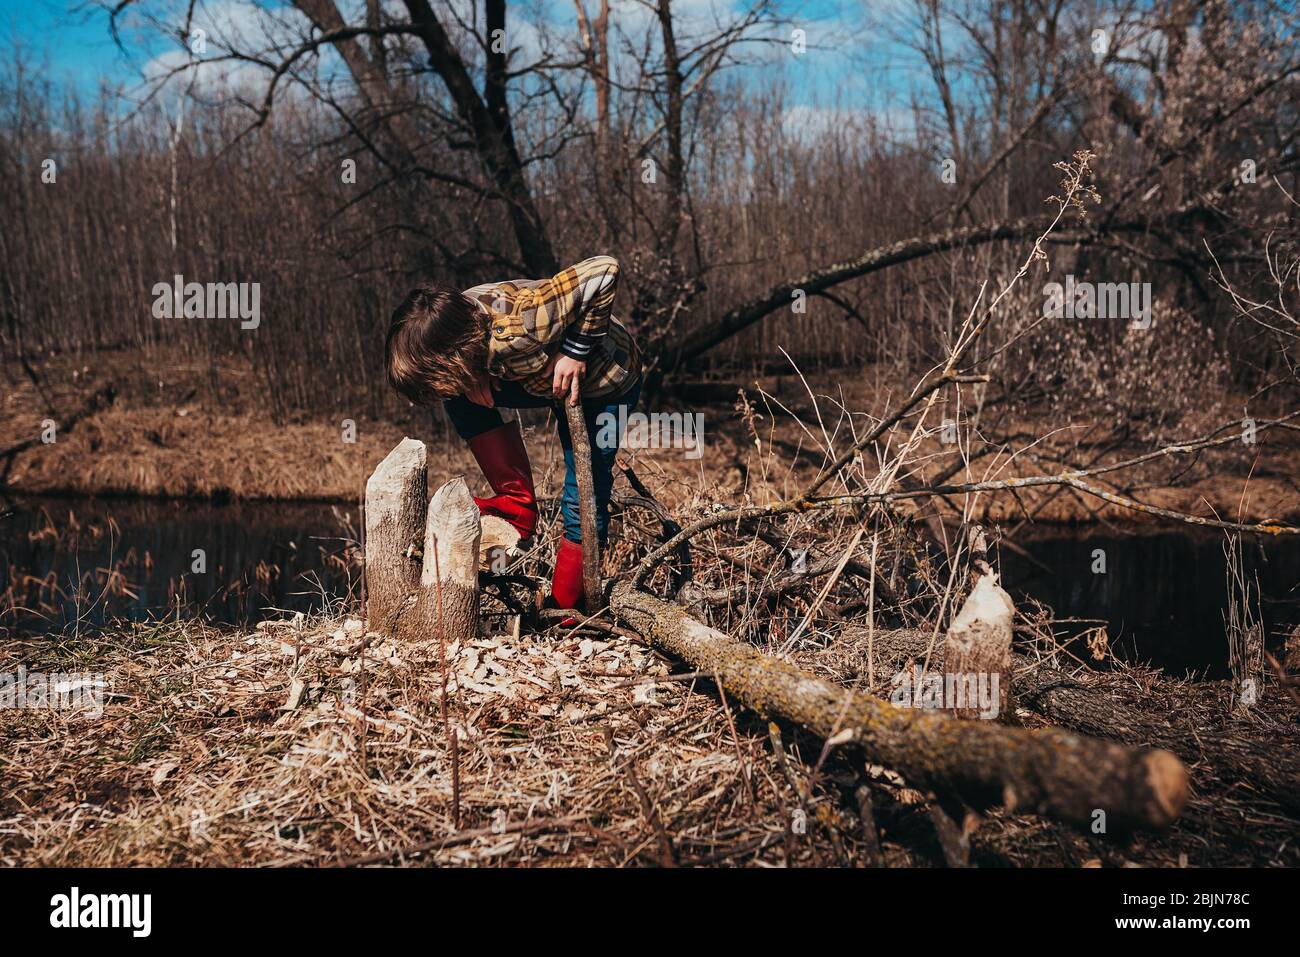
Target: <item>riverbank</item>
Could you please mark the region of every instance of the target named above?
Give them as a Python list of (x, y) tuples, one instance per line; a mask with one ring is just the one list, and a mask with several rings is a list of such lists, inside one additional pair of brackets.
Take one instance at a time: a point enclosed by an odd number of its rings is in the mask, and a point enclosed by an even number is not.
[[(227, 386), (206, 400), (178, 370), (159, 378), (156, 388), (128, 387), (110, 359), (93, 368), (47, 362), (42, 389), (10, 370), (0, 421), (0, 489), (32, 495), (130, 496), (227, 500), (358, 502), (372, 468), (406, 435), (431, 443), (430, 476), (440, 481), (464, 473), (474, 485), (482, 480), (466, 448), (436, 416), (412, 407), (384, 419), (349, 413), (278, 423), (256, 404), (255, 389)], [(825, 446), (841, 451), (849, 441), (850, 419), (834, 415), (836, 401), (856, 412), (851, 424), (858, 434), (872, 421), (858, 409), (880, 414), (897, 404), (882, 373), (866, 370), (851, 382), (809, 380), (818, 400), (814, 409), (802, 381), (793, 377), (769, 377), (746, 384), (746, 407), (718, 398), (729, 389), (715, 386), (712, 401), (666, 396), (659, 401), (664, 412), (698, 411), (704, 418), (705, 446), (698, 455), (671, 448), (639, 450), (625, 457), (657, 481), (655, 491), (669, 508), (699, 499), (769, 501), (796, 493), (826, 460)], [(1102, 476), (1095, 484), (1155, 506), (1204, 517), (1300, 524), (1300, 434), (1291, 429), (1262, 432), (1253, 446), (1240, 443), (1191, 456), (1168, 457), (1145, 468)], [(987, 522), (1148, 524), (1159, 519), (1094, 498), (1074, 489), (1057, 487), (953, 498), (936, 506), (949, 517), (962, 513)], [(999, 422), (999, 432), (1020, 437), (1010, 447), (1032, 451), (983, 456), (951, 482), (1047, 475), (1098, 457), (1096, 442), (1079, 448), (1078, 437), (1096, 431), (1083, 422)], [(525, 428), (541, 495), (558, 495), (563, 472), (558, 442), (545, 412), (526, 415)], [(946, 471), (959, 454), (933, 436), (920, 445), (914, 458), (919, 480)], [(104, 407), (77, 418), (88, 397), (111, 386), (116, 397)], [(1150, 450), (1137, 443), (1115, 443), (1106, 460)], [(248, 369), (221, 369), (224, 383), (249, 380)]]

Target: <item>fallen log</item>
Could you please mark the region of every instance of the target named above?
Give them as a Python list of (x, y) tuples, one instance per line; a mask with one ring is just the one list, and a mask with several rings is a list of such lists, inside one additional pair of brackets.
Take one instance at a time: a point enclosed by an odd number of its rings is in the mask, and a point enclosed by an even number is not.
[(1290, 749), (1276, 746), (1276, 741), (1261, 743), (1227, 729), (1196, 728), (1169, 714), (1148, 714), (1137, 710), (1097, 688), (1093, 688), (1054, 669), (1038, 665), (1021, 682), (1018, 703), (1033, 710), (1056, 723), (1098, 737), (1165, 748), (1191, 762), (1205, 762), (1211, 771), (1227, 783), (1240, 784), (1282, 805), (1292, 817), (1300, 817), (1300, 758)]
[(857, 744), (871, 761), (895, 769), (913, 785), (955, 797), (976, 809), (1000, 803), (1013, 810), (1044, 814), (1081, 826), (1094, 822), (1097, 810), (1105, 813), (1108, 825), (1122, 827), (1165, 827), (1178, 818), (1188, 797), (1188, 773), (1180, 760), (1165, 750), (1138, 751), (1055, 729), (1029, 731), (981, 721), (958, 721), (929, 710), (900, 707), (832, 684), (688, 617), (684, 610), (636, 589), (629, 581), (614, 587), (610, 607), (619, 618), (662, 650), (684, 660), (703, 673), (716, 675), (727, 693), (761, 715), (791, 721), (820, 736)]
[[(1016, 677), (1015, 705), (1035, 712), (1063, 728), (1136, 747), (1157, 747), (1167, 750), (1187, 762), (1206, 767), (1215, 777), (1253, 790), (1284, 807), (1291, 816), (1300, 816), (1300, 756), (1269, 743), (1262, 743), (1226, 729), (1199, 728), (1179, 714), (1144, 712), (1095, 682), (1073, 676), (1022, 655), (1013, 656)], [(877, 630), (872, 634), (878, 674), (902, 673), (925, 659), (931, 640), (930, 632), (910, 629)], [(938, 644), (930, 661), (930, 669), (941, 672), (947, 669), (943, 644)], [(866, 645), (866, 629), (850, 640)]]

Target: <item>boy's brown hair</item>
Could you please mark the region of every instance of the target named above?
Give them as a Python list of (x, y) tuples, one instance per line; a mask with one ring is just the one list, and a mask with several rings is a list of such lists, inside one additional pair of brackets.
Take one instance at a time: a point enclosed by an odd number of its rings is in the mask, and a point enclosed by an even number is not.
[(486, 333), (487, 319), (475, 303), (461, 293), (432, 283), (425, 283), (412, 290), (393, 313), (386, 342), (387, 374), (390, 384), (401, 394), (416, 404), (425, 405), (464, 393), (476, 376), (486, 371), (487, 348)]

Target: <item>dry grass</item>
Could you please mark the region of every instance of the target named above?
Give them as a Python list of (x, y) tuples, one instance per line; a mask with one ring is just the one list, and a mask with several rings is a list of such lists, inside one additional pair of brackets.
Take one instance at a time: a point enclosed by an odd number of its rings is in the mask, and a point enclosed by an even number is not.
[[(103, 670), (111, 691), (102, 720), (48, 712), (1, 712), (0, 861), (7, 865), (304, 865), (433, 863), (471, 865), (853, 865), (866, 859), (853, 791), (864, 782), (872, 789), (887, 864), (934, 867), (942, 862), (923, 797), (888, 771), (833, 751), (820, 766), (821, 745), (784, 729), (785, 762), (775, 754), (766, 724), (725, 704), (706, 677), (685, 673), (637, 643), (605, 635), (504, 634), (448, 649), (447, 715), (440, 713), (443, 680), (436, 648), (398, 647), (346, 617), (275, 621), (246, 634), (170, 622), (18, 643), (7, 654), (31, 670)], [(972, 836), (972, 859), (981, 865), (1299, 864), (1298, 823), (1250, 795), (1249, 786), (1193, 768), (1197, 791), (1185, 819), (1166, 834), (1110, 837), (1084, 834), (1041, 820), (994, 813)], [(1123, 669), (1086, 678), (1149, 710), (1176, 707), (1206, 728), (1221, 723), (1227, 687), (1171, 681), (1152, 672)], [(804, 666), (841, 681), (858, 681), (864, 652), (862, 629), (823, 630), (795, 656)], [(1264, 696), (1269, 719), (1243, 727), (1265, 736), (1295, 725), (1295, 712), (1275, 693)]]
[[(656, 828), (646, 820), (639, 793), (654, 794), (654, 814), (671, 823), (673, 855), (685, 863), (756, 841), (780, 841), (781, 796), (751, 739), (739, 752), (727, 744), (719, 703), (686, 680), (668, 679), (671, 667), (638, 645), (608, 640), (494, 637), (448, 650), (448, 724), (456, 732), (458, 756), (453, 758), (438, 705), (443, 687), (436, 648), (399, 647), (378, 639), (359, 653), (360, 621), (318, 619), (263, 628), (251, 634), (226, 634), (185, 625), (160, 625), (22, 650), (30, 666), (104, 666), (114, 693), (103, 720), (7, 713), (2, 860), (8, 864), (169, 865), (335, 863), (404, 849), (441, 836), (453, 846), (426, 855), (439, 863), (658, 863), (660, 851)], [(757, 813), (747, 807), (739, 763), (759, 773), (765, 807)], [(296, 708), (284, 708), (298, 681), (304, 689)]]

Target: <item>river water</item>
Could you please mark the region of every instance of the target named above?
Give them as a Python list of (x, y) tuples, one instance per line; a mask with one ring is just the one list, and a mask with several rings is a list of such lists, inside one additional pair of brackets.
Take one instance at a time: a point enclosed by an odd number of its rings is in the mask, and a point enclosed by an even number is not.
[[(224, 506), (192, 501), (30, 498), (0, 505), (0, 630), (40, 631), (63, 628), (73, 619), (92, 626), (114, 617), (145, 619), (179, 607), (184, 615), (202, 615), (214, 622), (245, 624), (286, 611), (312, 610), (359, 587), (359, 518), (356, 507), (306, 503), (238, 503)], [(1223, 620), (1227, 597), (1222, 534), (1172, 531), (1127, 534), (1109, 530), (1043, 529), (1017, 540), (1030, 557), (1003, 548), (1000, 555), (1004, 583), (1018, 602), (1033, 598), (1053, 608), (1058, 618), (1084, 620), (1066, 627), (1080, 630), (1105, 621), (1112, 649), (1127, 660), (1149, 661), (1175, 673), (1226, 674), (1227, 651)], [(1243, 539), (1243, 568), (1259, 585), (1261, 615), (1271, 647), (1300, 622), (1300, 541)]]

